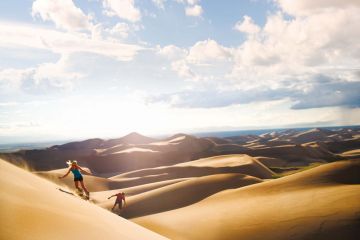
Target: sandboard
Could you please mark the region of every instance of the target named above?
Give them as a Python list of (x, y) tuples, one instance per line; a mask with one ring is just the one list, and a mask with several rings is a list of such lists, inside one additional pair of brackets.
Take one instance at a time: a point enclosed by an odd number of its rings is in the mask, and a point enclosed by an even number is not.
[(65, 190), (61, 188), (57, 188), (58, 190), (67, 194), (79, 197), (84, 200), (90, 200), (90, 199), (87, 195), (82, 192), (78, 191), (72, 192)]

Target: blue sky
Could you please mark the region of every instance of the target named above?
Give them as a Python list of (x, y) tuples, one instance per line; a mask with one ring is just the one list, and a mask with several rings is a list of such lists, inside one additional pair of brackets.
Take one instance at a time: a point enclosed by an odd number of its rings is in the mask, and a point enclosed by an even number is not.
[(360, 31), (357, 24), (360, 20), (360, 3), (355, 0), (312, 1), (308, 0), (251, 0), (245, 1), (231, 0), (221, 1), (187, 0), (15, 0), (0, 2), (0, 143), (55, 140), (60, 139), (80, 139), (92, 137), (116, 137), (134, 131), (152, 135), (181, 132), (288, 127), (351, 125), (360, 123)]

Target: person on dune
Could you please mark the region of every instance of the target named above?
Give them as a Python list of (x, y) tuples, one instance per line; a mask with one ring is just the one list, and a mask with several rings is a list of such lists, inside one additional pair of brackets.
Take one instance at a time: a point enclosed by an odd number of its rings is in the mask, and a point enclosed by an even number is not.
[[(81, 173), (82, 172), (92, 175), (90, 172), (84, 170), (78, 165), (76, 160), (70, 160), (66, 162), (69, 166), (69, 168), (66, 174), (58, 178), (60, 179), (65, 178), (70, 172), (71, 171), (73, 173), (74, 177), (74, 183), (76, 188), (79, 192), (83, 192), (84, 189), (88, 199), (89, 197), (89, 192), (85, 186), (83, 181), (83, 177)], [(80, 183), (82, 188), (79, 187), (79, 181)]]
[(112, 212), (118, 203), (119, 209), (121, 211), (123, 206), (122, 205), (122, 201), (124, 201), (124, 207), (126, 204), (125, 198), (125, 194), (124, 192), (120, 192), (122, 193), (115, 194), (107, 198), (109, 199), (115, 196), (117, 197), (115, 201), (113, 208), (112, 206)]

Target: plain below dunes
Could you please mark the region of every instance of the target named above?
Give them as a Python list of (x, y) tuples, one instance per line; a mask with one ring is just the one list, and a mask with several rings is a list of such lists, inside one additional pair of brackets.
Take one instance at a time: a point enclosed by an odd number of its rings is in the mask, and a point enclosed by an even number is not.
[(322, 165), (318, 167), (282, 178), (236, 189), (223, 191), (213, 195), (197, 203), (178, 209), (133, 219), (137, 223), (172, 239), (274, 239), (279, 240), (284, 239), (322, 239), (326, 240), (337, 239), (360, 239), (360, 160), (348, 160)]
[(167, 239), (159, 235), (96, 206), (72, 196), (61, 192), (56, 189), (58, 186), (10, 164), (0, 159), (0, 183), (1, 189), (0, 202), (1, 210), (0, 219), (1, 223), (0, 228), (0, 239), (12, 240), (13, 239), (34, 239), (39, 240), (46, 239), (157, 239)]

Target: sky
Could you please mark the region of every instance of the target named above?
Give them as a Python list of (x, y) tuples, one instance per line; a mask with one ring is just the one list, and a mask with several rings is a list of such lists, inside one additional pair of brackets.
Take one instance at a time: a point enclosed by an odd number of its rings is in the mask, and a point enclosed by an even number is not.
[(133, 131), (149, 135), (157, 135), (182, 132), (201, 132), (267, 128), (360, 125), (360, 1), (356, 0), (206, 0), (3, 0), (0, 4), (0, 143), (59, 140), (64, 139), (107, 138), (118, 137)]

